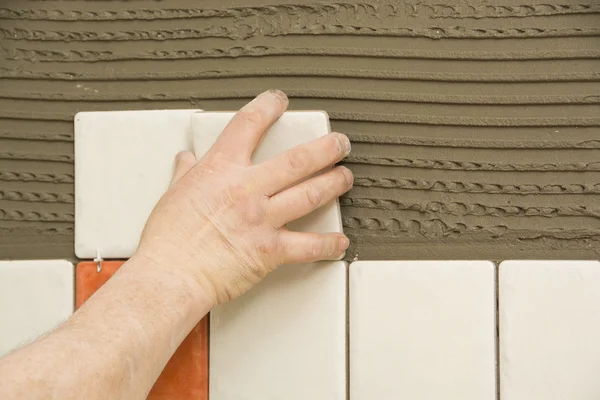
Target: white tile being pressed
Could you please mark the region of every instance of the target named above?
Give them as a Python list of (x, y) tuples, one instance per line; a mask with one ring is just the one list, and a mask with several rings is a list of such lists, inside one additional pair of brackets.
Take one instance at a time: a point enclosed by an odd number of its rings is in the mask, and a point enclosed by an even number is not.
[(495, 264), (485, 261), (360, 261), (351, 264), (349, 293), (350, 359), (350, 399), (355, 400), (391, 400), (400, 399), (423, 400), (437, 399), (492, 400), (496, 399), (496, 339)]
[(173, 173), (175, 155), (180, 151), (193, 149), (191, 135), (191, 115), (200, 110), (154, 110), (143, 111), (80, 112), (75, 117), (75, 254), (81, 258), (94, 258), (98, 249), (103, 258), (126, 258), (131, 256), (137, 247), (141, 232), (152, 209), (169, 184)]
[(347, 265), (342, 261), (309, 264), (283, 266), (273, 272), (254, 288), (238, 299), (215, 308), (211, 313), (210, 328), (210, 381), (209, 388), (211, 400), (273, 400), (277, 399), (296, 400), (346, 400), (346, 287)]
[[(323, 111), (290, 111), (285, 113), (272, 126), (266, 134), (254, 153), (251, 161), (255, 164), (263, 162), (293, 147), (316, 139), (329, 133), (330, 129), (328, 115)], [(232, 112), (203, 112), (192, 115), (192, 126), (194, 150), (197, 158), (202, 157), (210, 148), (231, 119), (236, 114)], [(288, 224), (288, 228), (295, 231), (324, 233), (329, 232), (342, 232), (342, 226), (339, 200), (336, 199), (306, 216)]]
[(51, 330), (66, 319), (73, 313), (74, 305), (74, 271), (73, 266), (70, 262), (63, 260), (33, 260), (29, 261), (0, 261), (0, 356), (1, 356)]
[(600, 261), (507, 261), (500, 264), (499, 273), (500, 383), (500, 395), (502, 400), (595, 400), (600, 398)]

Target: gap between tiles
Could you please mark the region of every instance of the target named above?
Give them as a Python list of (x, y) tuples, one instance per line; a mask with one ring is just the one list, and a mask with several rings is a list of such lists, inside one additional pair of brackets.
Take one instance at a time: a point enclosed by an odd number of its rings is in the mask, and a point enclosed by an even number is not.
[(500, 297), (499, 283), (500, 263), (495, 261), (494, 260), (495, 270), (495, 325), (495, 340), (496, 362), (496, 400), (501, 400), (500, 395), (500, 323), (500, 309), (499, 311)]
[(346, 271), (346, 400), (350, 400), (350, 362), (351, 364), (350, 355), (350, 268), (353, 263), (348, 263)]

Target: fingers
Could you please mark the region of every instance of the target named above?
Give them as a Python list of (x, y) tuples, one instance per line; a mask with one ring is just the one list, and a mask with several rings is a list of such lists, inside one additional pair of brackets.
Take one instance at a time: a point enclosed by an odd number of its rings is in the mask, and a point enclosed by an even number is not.
[(322, 260), (337, 260), (341, 258), (349, 245), (349, 240), (341, 233), (324, 233), (326, 234), (296, 232), (284, 230), (280, 232), (279, 241), (282, 254), (280, 264), (291, 264), (312, 262)]
[(225, 155), (231, 160), (239, 163), (250, 164), (251, 155), (266, 132), (270, 127), (283, 113), (286, 109), (288, 104), (287, 96), (282, 92), (278, 90), (271, 90), (262, 93), (249, 103), (239, 110), (225, 128), (211, 149)]
[(258, 171), (257, 175), (259, 182), (266, 194), (270, 196), (303, 179), (310, 175), (334, 164), (344, 158), (350, 151), (350, 142), (346, 135), (338, 133), (331, 133), (315, 140), (295, 147), (257, 166)]
[(193, 153), (188, 151), (186, 151), (177, 153), (175, 160), (175, 168), (171, 184), (172, 185), (176, 183), (182, 177), (194, 166), (196, 165), (197, 161)]
[(271, 223), (278, 228), (289, 222), (299, 218), (328, 203), (341, 195), (351, 189), (353, 182), (353, 174), (348, 168), (340, 166), (287, 189), (271, 197), (269, 201), (270, 207)]

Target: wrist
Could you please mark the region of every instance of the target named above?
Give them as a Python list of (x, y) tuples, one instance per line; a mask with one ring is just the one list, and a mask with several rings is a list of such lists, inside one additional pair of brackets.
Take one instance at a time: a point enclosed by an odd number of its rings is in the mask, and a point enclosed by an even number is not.
[(201, 314), (200, 318), (216, 305), (213, 297), (200, 282), (192, 271), (184, 265), (180, 265), (178, 262), (168, 263), (158, 258), (141, 251), (137, 251), (130, 259), (127, 264), (129, 269), (136, 274), (138, 278), (143, 277), (151, 277), (167, 290), (174, 290), (180, 293), (187, 299), (184, 303), (189, 305), (190, 309), (185, 311)]

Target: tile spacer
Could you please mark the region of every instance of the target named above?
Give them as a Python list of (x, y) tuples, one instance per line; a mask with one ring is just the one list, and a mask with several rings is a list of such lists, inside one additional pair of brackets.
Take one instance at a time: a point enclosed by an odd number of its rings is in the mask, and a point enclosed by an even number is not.
[(97, 273), (100, 273), (102, 270), (102, 262), (103, 260), (100, 254), (100, 250), (98, 248), (96, 252), (96, 258), (92, 261), (96, 262), (96, 267)]

